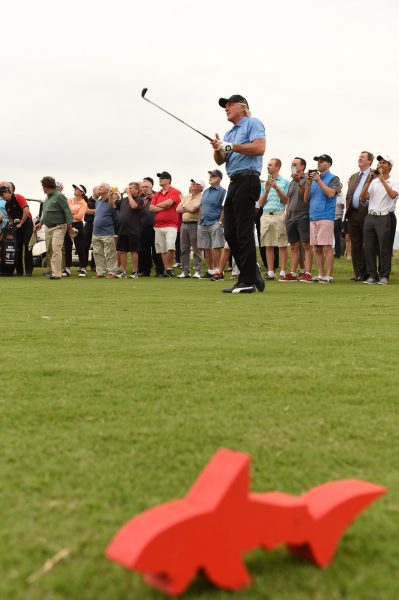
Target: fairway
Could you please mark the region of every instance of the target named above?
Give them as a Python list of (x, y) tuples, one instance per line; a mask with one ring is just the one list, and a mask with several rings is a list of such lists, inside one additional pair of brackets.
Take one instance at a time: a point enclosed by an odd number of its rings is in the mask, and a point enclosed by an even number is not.
[[(323, 571), (281, 549), (268, 553), (259, 550), (246, 556), (246, 564), (253, 578), (253, 586), (234, 594), (215, 589), (201, 576), (191, 585), (186, 598), (206, 600), (397, 600), (399, 596), (399, 499), (398, 399), (399, 265), (396, 257), (390, 286), (370, 286), (348, 281), (351, 266), (343, 259), (335, 262), (335, 285), (267, 282), (265, 294), (237, 295), (220, 293), (230, 282), (149, 278), (134, 280), (79, 279), (75, 276), (61, 281), (46, 280), (36, 268), (33, 278), (1, 278), (2, 313), (1, 494), (0, 599), (5, 600), (160, 600), (166, 596), (145, 585), (141, 576), (104, 559), (105, 548), (119, 527), (136, 514), (159, 503), (183, 496), (217, 449), (224, 446), (252, 454), (251, 490), (299, 494), (324, 481), (348, 478), (363, 479), (388, 487), (390, 492), (364, 511), (343, 537), (332, 565)], [(64, 549), (66, 556), (45, 573), (38, 572), (45, 562)]]

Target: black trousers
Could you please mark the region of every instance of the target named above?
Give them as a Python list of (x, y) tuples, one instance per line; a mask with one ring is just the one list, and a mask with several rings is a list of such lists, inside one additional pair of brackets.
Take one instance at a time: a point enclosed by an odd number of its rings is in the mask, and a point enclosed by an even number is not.
[(368, 275), (365, 256), (363, 234), (364, 236), (364, 221), (368, 211), (367, 207), (359, 206), (359, 210), (349, 209), (348, 220), (348, 230), (351, 241), (352, 264), (353, 264), (354, 275), (363, 279), (367, 279)]
[[(389, 278), (391, 267), (391, 259), (392, 255), (391, 246), (391, 218), (389, 214), (379, 216), (368, 214), (365, 219), (364, 224), (364, 240), (366, 260), (369, 276), (375, 279), (379, 277), (384, 277)], [(377, 271), (377, 256), (379, 256), (379, 267)]]
[(224, 234), (240, 271), (238, 282), (250, 285), (255, 283), (257, 263), (256, 258), (256, 250), (254, 234), (255, 218), (255, 203), (259, 199), (260, 191), (260, 183), (259, 176), (250, 174), (242, 176), (232, 176), (226, 197), (224, 208)]
[[(74, 245), (79, 258), (79, 264), (80, 268), (86, 268), (87, 264), (84, 246), (83, 227), (83, 222), (73, 222), (73, 227), (77, 229), (77, 233), (73, 240)], [(65, 256), (65, 263), (67, 268), (70, 268), (72, 265), (72, 240), (67, 230), (64, 240)]]
[(341, 234), (342, 230), (342, 218), (338, 218), (340, 219), (335, 219), (334, 224), (334, 254), (336, 258), (340, 258), (342, 254), (342, 238)]
[[(93, 222), (85, 222), (83, 230), (83, 241), (85, 257), (86, 265), (88, 264), (89, 260), (89, 253), (92, 240), (93, 228)], [(94, 258), (92, 253), (90, 264), (91, 269), (95, 271), (95, 263)]]
[(16, 229), (16, 243), (17, 247), (16, 260), (16, 271), (18, 275), (24, 275), (24, 263), (25, 265), (25, 274), (32, 274), (33, 268), (33, 263), (32, 252), (28, 247), (33, 231), (33, 223), (31, 219), (27, 219), (20, 228)]
[(157, 275), (162, 275), (164, 271), (164, 268), (161, 256), (155, 252), (155, 232), (153, 226), (142, 227), (140, 237), (139, 270), (139, 272), (146, 276), (150, 276), (153, 263), (155, 266)]

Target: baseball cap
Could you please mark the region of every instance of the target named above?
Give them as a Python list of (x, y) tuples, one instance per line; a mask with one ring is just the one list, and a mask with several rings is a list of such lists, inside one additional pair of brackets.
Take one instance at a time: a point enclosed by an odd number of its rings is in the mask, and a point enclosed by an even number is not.
[(156, 174), (158, 178), (163, 178), (167, 179), (172, 180), (172, 176), (168, 172), (164, 171)]
[(202, 188), (205, 188), (206, 186), (205, 181), (199, 178), (194, 178), (190, 180), (190, 181), (194, 183), (202, 186)]
[(378, 161), (384, 160), (387, 161), (392, 167), (394, 164), (394, 163), (393, 159), (388, 156), (390, 155), (378, 155), (377, 158)]
[(332, 158), (328, 155), (326, 154), (322, 154), (318, 156), (313, 157), (315, 161), (326, 161), (332, 164), (333, 162)]
[(249, 107), (247, 100), (242, 96), (238, 94), (234, 94), (228, 98), (220, 98), (219, 101), (219, 105), (224, 108), (228, 102), (235, 103), (242, 103), (246, 105), (248, 109)]
[(209, 174), (219, 178), (222, 179), (223, 177), (223, 175), (221, 171), (217, 169), (215, 169), (211, 171), (208, 171)]
[(6, 186), (0, 186), (0, 194), (2, 194), (6, 192), (10, 192), (10, 189)]
[(72, 187), (79, 190), (86, 195), (87, 191), (87, 190), (85, 186), (81, 184), (79, 185), (73, 184)]

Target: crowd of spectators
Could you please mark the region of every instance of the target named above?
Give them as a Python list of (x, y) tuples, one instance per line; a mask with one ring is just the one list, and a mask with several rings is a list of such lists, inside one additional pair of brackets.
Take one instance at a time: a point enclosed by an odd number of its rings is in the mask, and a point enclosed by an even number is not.
[[(41, 182), (46, 197), (40, 219), (35, 226), (25, 197), (15, 193), (14, 183), (7, 181), (0, 182), (0, 228), (3, 233), (10, 225), (15, 231), (17, 247), (15, 266), (16, 275), (31, 276), (33, 271), (32, 248), (36, 231), (44, 225), (48, 269), (45, 275), (54, 280), (72, 276), (72, 251), (74, 245), (79, 263), (77, 273), (78, 277), (88, 277), (88, 265), (98, 278), (132, 278), (155, 276), (167, 278), (206, 278), (212, 281), (223, 280), (226, 266), (233, 258), (224, 237), (223, 208), (226, 190), (222, 185), (223, 174), (218, 168), (207, 172), (208, 185), (202, 177), (194, 177), (188, 183), (188, 191), (184, 193), (172, 186), (172, 175), (166, 171), (158, 172), (159, 190), (154, 192), (154, 180), (150, 177), (130, 182), (122, 192), (104, 182), (94, 187), (90, 196), (84, 184), (74, 184), (71, 199), (64, 196), (62, 183), (47, 175)], [(306, 160), (296, 156), (291, 162), (291, 180), (284, 178), (280, 173), (282, 165), (278, 158), (270, 159), (267, 166), (268, 178), (261, 181), (261, 193), (256, 208), (256, 232), (261, 258), (266, 272), (264, 278), (269, 281), (315, 283), (334, 283), (334, 260), (345, 254), (353, 263), (352, 281), (385, 285), (389, 282), (396, 225), (395, 211), (399, 185), (391, 176), (393, 161), (388, 155), (377, 155), (377, 167), (372, 169), (373, 153), (362, 151), (358, 160), (358, 170), (350, 176), (345, 196), (340, 178), (330, 170), (334, 160), (327, 154), (314, 156), (315, 168), (307, 170)], [(132, 268), (130, 275), (127, 271), (129, 254)]]

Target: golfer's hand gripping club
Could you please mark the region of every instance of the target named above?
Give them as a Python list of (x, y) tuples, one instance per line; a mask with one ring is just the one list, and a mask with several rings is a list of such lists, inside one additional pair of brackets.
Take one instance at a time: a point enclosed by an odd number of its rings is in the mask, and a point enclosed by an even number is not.
[(228, 142), (227, 143), (225, 140), (221, 141), (218, 149), (218, 150), (227, 153), (231, 152), (233, 148), (232, 147), (232, 143)]

